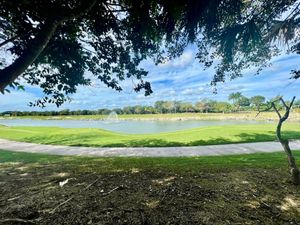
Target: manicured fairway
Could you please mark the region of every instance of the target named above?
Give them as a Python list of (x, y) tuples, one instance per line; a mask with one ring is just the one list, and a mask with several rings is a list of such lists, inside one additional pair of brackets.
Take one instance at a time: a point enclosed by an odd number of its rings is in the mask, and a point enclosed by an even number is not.
[[(72, 129), (52, 127), (8, 127), (0, 126), (0, 138), (28, 142), (59, 145), (82, 146), (87, 146), (112, 147), (116, 146), (121, 147), (137, 147), (148, 146), (152, 147), (165, 146), (188, 146), (207, 145), (233, 143), (271, 141), (275, 141), (275, 124), (258, 124), (254, 125), (240, 125), (220, 126), (199, 128), (169, 133), (164, 133), (141, 135), (132, 135), (116, 133), (99, 129)], [(300, 127), (299, 123), (290, 123), (283, 126), (283, 137), (291, 139), (300, 139)]]

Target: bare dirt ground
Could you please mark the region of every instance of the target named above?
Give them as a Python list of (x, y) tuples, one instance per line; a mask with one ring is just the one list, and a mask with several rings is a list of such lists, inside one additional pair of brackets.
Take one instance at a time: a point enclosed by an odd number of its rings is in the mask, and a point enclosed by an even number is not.
[[(149, 169), (141, 171), (137, 168), (133, 168), (127, 171), (93, 172), (86, 166), (80, 165), (76, 168), (65, 166), (67, 165), (57, 164), (49, 164), (30, 166), (20, 163), (0, 163), (0, 224), (99, 224), (104, 225), (139, 224), (143, 225), (158, 224), (176, 224), (180, 225), (191, 224), (300, 224), (300, 189), (288, 182), (286, 169), (255, 169), (251, 168), (219, 170), (208, 170), (176, 172), (166, 169)], [(59, 183), (68, 180), (67, 184)]]

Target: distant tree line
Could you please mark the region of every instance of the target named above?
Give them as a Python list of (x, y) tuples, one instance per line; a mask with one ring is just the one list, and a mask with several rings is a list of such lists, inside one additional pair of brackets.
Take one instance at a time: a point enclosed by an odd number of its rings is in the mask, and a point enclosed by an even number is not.
[[(67, 109), (59, 111), (7, 111), (0, 113), (3, 116), (7, 115), (16, 116), (56, 116), (79, 115), (107, 115), (113, 111), (119, 114), (153, 114), (180, 113), (226, 113), (237, 112), (254, 111), (258, 111), (261, 105), (263, 105), (266, 101), (266, 97), (259, 95), (253, 96), (249, 98), (245, 96), (240, 92), (231, 93), (228, 97), (228, 101), (219, 101), (213, 100), (206, 98), (202, 99), (194, 104), (189, 102), (179, 101), (156, 101), (153, 106), (144, 106), (142, 105), (128, 106), (121, 108), (110, 109), (104, 108), (96, 110), (71, 110)], [(294, 109), (300, 111), (300, 99), (294, 103)], [(283, 106), (278, 105), (278, 110)], [(274, 98), (275, 100), (278, 96)]]

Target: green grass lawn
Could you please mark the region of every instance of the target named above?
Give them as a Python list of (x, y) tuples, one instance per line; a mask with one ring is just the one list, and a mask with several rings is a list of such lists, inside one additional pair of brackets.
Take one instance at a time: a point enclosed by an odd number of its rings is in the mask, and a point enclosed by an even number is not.
[[(47, 144), (62, 145), (79, 146), (126, 147), (148, 146), (152, 147), (161, 146), (192, 146), (217, 144), (250, 142), (273, 141), (275, 140), (275, 124), (256, 124), (254, 125), (234, 125), (197, 128), (169, 133), (147, 134), (143, 134), (139, 135), (135, 134), (121, 134), (99, 129), (80, 128), (71, 129), (67, 128), (47, 127), (8, 127), (0, 126), (0, 138), (28, 142)], [(296, 123), (289, 123), (284, 125), (283, 130), (283, 137), (291, 139), (300, 139), (300, 126)]]
[[(64, 156), (30, 153), (15, 152), (3, 150), (0, 150), (0, 164), (6, 165), (23, 164), (32, 165), (33, 167), (43, 165), (64, 165), (68, 167), (75, 168), (75, 172), (95, 172), (99, 173), (106, 172), (129, 171), (133, 168), (140, 170), (171, 170), (174, 172), (196, 172), (199, 170), (223, 170), (243, 168), (286, 168), (287, 164), (285, 152), (265, 153), (259, 153), (238, 155), (220, 156), (183, 157), (104, 157), (106, 158), (98, 157)], [(300, 151), (293, 151), (295, 158), (299, 159), (300, 155)]]

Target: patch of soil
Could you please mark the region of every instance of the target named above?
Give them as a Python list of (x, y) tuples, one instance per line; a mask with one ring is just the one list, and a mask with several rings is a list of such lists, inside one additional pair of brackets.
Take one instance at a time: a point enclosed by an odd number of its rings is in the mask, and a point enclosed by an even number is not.
[(154, 170), (141, 171), (134, 169), (125, 172), (97, 173), (84, 173), (57, 165), (53, 165), (24, 168), (24, 165), (0, 166), (0, 224), (81, 224), (122, 225), (129, 224), (154, 225), (176, 224), (180, 225), (191, 224), (300, 224), (300, 188), (288, 183), (286, 171), (265, 169), (250, 169), (219, 171), (206, 171), (175, 173), (171, 171)]

